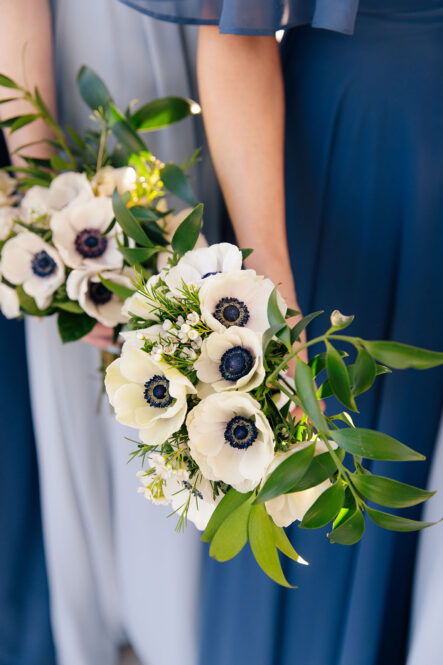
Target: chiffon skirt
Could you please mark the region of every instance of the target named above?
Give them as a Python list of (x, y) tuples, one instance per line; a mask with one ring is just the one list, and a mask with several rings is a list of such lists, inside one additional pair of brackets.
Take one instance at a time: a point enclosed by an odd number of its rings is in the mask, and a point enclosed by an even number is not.
[[(443, 196), (443, 8), (383, 15), (360, 12), (354, 37), (305, 27), (289, 30), (281, 47), (287, 99), (286, 154), (287, 222), (290, 249), (300, 305), (305, 313), (323, 308), (328, 315), (335, 308), (357, 317), (348, 332), (371, 339), (390, 339), (439, 350), (443, 339), (442, 284)], [(201, 665), (244, 665), (404, 665), (412, 578), (417, 535), (386, 532), (369, 522), (363, 542), (351, 548), (328, 543), (325, 532), (305, 532), (294, 526), (289, 534), (297, 549), (312, 565), (308, 568), (289, 564), (288, 577), (300, 588), (287, 592), (265, 578), (247, 550), (227, 565), (206, 560)], [(372, 472), (426, 487), (442, 406), (443, 375), (439, 368), (425, 372), (403, 371), (377, 379), (376, 388), (359, 399), (360, 414), (354, 419), (359, 426), (377, 428), (426, 454), (427, 462), (398, 464), (373, 462)], [(328, 321), (325, 315), (312, 324), (309, 335), (316, 336), (326, 329)], [(342, 410), (329, 399), (329, 414)], [(420, 517), (419, 507), (410, 510), (409, 517)]]

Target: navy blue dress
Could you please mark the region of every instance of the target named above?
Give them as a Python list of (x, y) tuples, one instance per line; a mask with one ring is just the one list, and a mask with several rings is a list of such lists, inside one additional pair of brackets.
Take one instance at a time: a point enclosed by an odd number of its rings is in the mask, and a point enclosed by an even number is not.
[[(37, 464), (29, 397), (23, 322), (7, 321), (0, 313), (0, 347), (2, 351), (0, 363), (0, 432), (1, 449), (0, 486), (0, 665), (55, 665), (55, 659), (49, 617), (49, 603), (40, 511)], [(0, 140), (0, 161), (4, 161), (4, 146)]]
[[(443, 0), (360, 0), (324, 0), (310, 1), (223, 0), (124, 0), (130, 5), (166, 19), (220, 24), (221, 31), (244, 34), (270, 34), (279, 27), (288, 27), (281, 47), (286, 93), (286, 179), (288, 236), (299, 301), (304, 312), (339, 309), (346, 314), (356, 314), (353, 333), (367, 338), (392, 339), (433, 349), (440, 348), (443, 338), (442, 268), (443, 228)], [(201, 665), (400, 665), (405, 662), (412, 576), (417, 534), (393, 534), (368, 523), (363, 541), (352, 548), (329, 544), (323, 534), (304, 532), (293, 525), (290, 535), (298, 551), (311, 562), (310, 568), (289, 566), (288, 575), (300, 588), (289, 592), (266, 580), (247, 550), (227, 565), (205, 560)], [(361, 399), (357, 424), (382, 430), (428, 455), (426, 463), (404, 464), (374, 463), (374, 472), (425, 487), (442, 407), (443, 373), (438, 369), (427, 372), (397, 372), (378, 381), (377, 387)], [(314, 336), (323, 331), (326, 323), (318, 319), (309, 332)], [(410, 511), (411, 518), (419, 516), (419, 508)]]

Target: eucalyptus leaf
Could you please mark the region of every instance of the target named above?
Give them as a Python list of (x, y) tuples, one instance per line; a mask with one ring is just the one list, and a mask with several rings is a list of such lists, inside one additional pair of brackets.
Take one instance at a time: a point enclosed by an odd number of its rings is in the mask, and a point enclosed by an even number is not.
[(221, 562), (227, 561), (233, 558), (242, 550), (248, 539), (248, 522), (251, 509), (251, 504), (250, 499), (248, 499), (229, 514), (227, 518), (223, 521), (213, 537), (210, 548), (210, 556)]
[(133, 127), (138, 131), (153, 131), (168, 126), (185, 118), (194, 113), (197, 104), (191, 100), (179, 97), (163, 97), (146, 104), (140, 108), (130, 117), (130, 121)]
[(172, 249), (181, 256), (194, 248), (201, 231), (203, 215), (203, 210), (204, 206), (200, 202), (181, 223), (173, 235), (171, 242)]
[(423, 370), (438, 366), (443, 364), (443, 352), (432, 351), (396, 342), (384, 341), (371, 341), (361, 340), (367, 350), (377, 361), (387, 365), (395, 369), (404, 369), (411, 368)]
[(344, 545), (352, 545), (358, 542), (363, 536), (365, 528), (365, 523), (363, 515), (360, 510), (355, 510), (350, 516), (350, 517), (331, 532), (328, 536), (331, 543), (336, 543)]
[(414, 520), (396, 515), (389, 514), (366, 506), (366, 510), (369, 517), (374, 523), (383, 528), (391, 531), (408, 532), (420, 530), (434, 525), (441, 521), (433, 522), (427, 522)]
[(114, 214), (123, 230), (128, 236), (135, 240), (138, 245), (148, 248), (154, 246), (141, 227), (140, 224), (127, 207), (116, 189), (115, 189), (112, 196), (112, 201)]
[(251, 511), (248, 530), (251, 549), (257, 562), (264, 572), (276, 583), (286, 587), (293, 588), (287, 581), (282, 570), (275, 541), (275, 533), (273, 528), (271, 519), (267, 513), (264, 505), (254, 505)]
[(95, 319), (85, 314), (76, 314), (63, 310), (59, 312), (57, 319), (58, 328), (62, 342), (65, 343), (80, 339), (90, 332), (91, 332), (97, 322)]
[(218, 504), (201, 538), (202, 542), (211, 542), (216, 533), (221, 525), (230, 514), (251, 497), (252, 492), (246, 493), (241, 493), (232, 488), (231, 488)]
[(303, 409), (319, 431), (327, 431), (328, 427), (316, 396), (311, 368), (298, 358), (296, 365), (295, 374), (295, 384), (298, 397), (302, 405)]
[(303, 476), (306, 472), (313, 459), (315, 450), (315, 442), (308, 446), (294, 452), (280, 463), (273, 471), (265, 482), (254, 503), (262, 503), (282, 494), (287, 493)]
[(345, 493), (344, 488), (341, 482), (336, 482), (326, 489), (317, 499), (305, 514), (299, 526), (308, 529), (316, 529), (324, 526), (335, 519), (343, 505)]
[(160, 176), (167, 190), (185, 202), (192, 206), (196, 206), (198, 202), (193, 191), (188, 178), (179, 166), (172, 164), (167, 164), (160, 170)]
[(358, 411), (351, 390), (349, 376), (346, 365), (335, 348), (326, 340), (327, 355), (326, 356), (326, 366), (331, 387), (335, 395), (345, 407), (353, 411)]
[(341, 428), (343, 429), (331, 430), (330, 434), (340, 447), (353, 454), (370, 459), (384, 460), (389, 461), (413, 461), (426, 459), (423, 455), (406, 446), (395, 439), (387, 435), (377, 431), (363, 428)]
[(353, 473), (351, 477), (352, 482), (359, 492), (368, 499), (380, 505), (393, 508), (403, 508), (413, 506), (427, 500), (433, 496), (435, 492), (425, 490), (385, 477), (374, 475), (368, 473), (362, 474)]

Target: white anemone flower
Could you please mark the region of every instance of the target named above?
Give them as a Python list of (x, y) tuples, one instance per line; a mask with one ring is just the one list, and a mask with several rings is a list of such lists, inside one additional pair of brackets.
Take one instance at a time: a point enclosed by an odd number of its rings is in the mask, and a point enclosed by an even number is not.
[(64, 172), (55, 177), (50, 184), (48, 198), (49, 211), (60, 211), (67, 207), (84, 203), (94, 198), (94, 194), (91, 185), (88, 180), (86, 174), (73, 172)]
[(212, 393), (191, 410), (187, 418), (190, 453), (199, 466), (203, 474), (208, 480), (221, 481), (231, 485), (240, 492), (247, 492), (255, 488), (260, 482), (274, 455), (274, 442), (273, 433), (268, 421), (260, 409), (260, 405), (248, 393), (232, 392)]
[(34, 217), (38, 217), (49, 214), (52, 212), (49, 205), (49, 188), (36, 185), (27, 190), (20, 203), (22, 209), (25, 213), (25, 219), (30, 222), (32, 221)]
[(15, 222), (21, 220), (20, 208), (8, 206), (0, 207), (0, 241), (5, 240), (9, 235), (13, 229)]
[(66, 207), (64, 210), (54, 213), (51, 219), (50, 225), (53, 232), (53, 242), (67, 265), (74, 269), (85, 267), (98, 269), (121, 268), (123, 259), (117, 244), (116, 235), (117, 231), (116, 227), (104, 237), (103, 234), (114, 217), (111, 200), (107, 198), (92, 198), (94, 199), (76, 205)]
[(160, 361), (156, 361), (148, 354), (140, 349), (125, 347), (122, 351), (121, 357), (113, 362), (107, 369), (105, 383), (110, 401), (115, 410), (117, 420), (123, 424), (139, 429), (139, 436), (143, 442), (153, 445), (161, 445), (174, 433), (178, 431), (184, 422), (187, 411), (187, 394), (195, 392), (195, 388), (181, 372)]
[(9, 175), (6, 171), (2, 170), (0, 172), (0, 206), (11, 206), (16, 202), (18, 197), (14, 193), (16, 188), (17, 182), (14, 178)]
[(137, 176), (134, 167), (125, 167), (115, 168), (109, 165), (102, 168), (94, 177), (91, 183), (99, 196), (111, 197), (116, 187), (119, 194), (122, 195), (127, 192), (132, 192), (135, 188)]
[[(330, 486), (331, 482), (327, 479), (318, 485), (308, 489), (288, 494), (284, 494), (268, 501), (265, 503), (266, 509), (276, 525), (285, 528), (297, 520), (301, 521), (308, 510), (322, 493)], [(285, 453), (277, 452), (267, 471), (264, 482), (275, 469), (285, 460), (293, 454), (313, 443), (313, 441), (306, 441), (298, 444), (291, 450)], [(315, 456), (328, 452), (328, 448), (322, 440), (316, 440)], [(332, 441), (330, 443), (332, 448), (336, 448), (337, 444)]]
[(0, 310), (4, 316), (8, 319), (14, 319), (20, 317), (20, 308), (19, 299), (16, 290), (10, 287), (5, 284), (0, 282)]
[[(169, 249), (170, 249), (170, 243), (175, 232), (179, 226), (193, 210), (192, 208), (187, 208), (175, 214), (171, 214), (159, 220), (159, 224), (163, 229), (165, 231)], [(170, 254), (167, 252), (160, 252), (157, 257), (157, 267), (158, 271), (163, 270), (167, 265)], [(200, 233), (196, 243), (195, 248), (203, 248), (209, 246), (204, 235)], [(158, 206), (159, 210), (163, 208), (163, 202), (162, 200)]]
[(182, 516), (185, 511), (185, 519), (189, 520), (195, 525), (198, 530), (203, 531), (206, 527), (216, 507), (223, 496), (220, 492), (215, 498), (212, 487), (207, 479), (198, 474), (195, 478), (167, 480), (167, 491), (171, 496), (172, 507), (177, 515)]
[[(267, 312), (269, 298), (274, 288), (274, 284), (268, 279), (258, 275), (254, 270), (241, 270), (222, 273), (204, 281), (199, 293), (201, 309), (201, 317), (211, 329), (220, 332), (232, 326), (247, 327), (257, 333), (264, 333), (269, 327)], [(278, 299), (280, 309), (285, 315), (287, 307), (280, 295)]]
[(6, 279), (13, 284), (23, 286), (23, 290), (30, 296), (34, 298), (39, 309), (44, 309), (49, 306), (54, 292), (65, 281), (65, 267), (57, 251), (50, 245), (42, 240), (40, 236), (30, 232), (22, 232), (6, 242), (2, 251), (0, 270)]
[(198, 379), (205, 384), (210, 385), (211, 391), (220, 392), (227, 390), (236, 390), (248, 392), (261, 384), (265, 376), (261, 335), (256, 334), (251, 329), (234, 326), (220, 333), (214, 332), (202, 342), (201, 354), (194, 364)]
[[(110, 291), (107, 287), (103, 285), (97, 272), (85, 269), (73, 270), (68, 277), (66, 285), (68, 297), (72, 300), (78, 301), (83, 310), (90, 316), (107, 327), (114, 327), (118, 324), (127, 322), (128, 318), (122, 311), (122, 301), (119, 296)], [(105, 280), (130, 288), (132, 284), (130, 279), (127, 275), (114, 271), (102, 271), (101, 275)]]

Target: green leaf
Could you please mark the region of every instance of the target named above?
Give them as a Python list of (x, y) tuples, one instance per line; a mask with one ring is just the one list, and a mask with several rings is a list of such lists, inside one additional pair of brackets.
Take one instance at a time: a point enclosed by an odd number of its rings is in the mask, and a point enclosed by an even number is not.
[(275, 287), (272, 292), (268, 301), (267, 314), (270, 327), (281, 324), (285, 324), (285, 317), (281, 311), (279, 305), (277, 288)]
[(244, 262), (251, 254), (252, 254), (254, 250), (250, 248), (245, 248), (240, 250), (242, 254), (242, 258)]
[(172, 249), (181, 256), (194, 248), (201, 231), (204, 205), (200, 203), (190, 213), (179, 226), (172, 237), (171, 243)]
[(248, 521), (251, 508), (251, 500), (249, 498), (228, 515), (216, 532), (212, 540), (210, 548), (210, 556), (221, 562), (227, 561), (233, 558), (239, 553), (246, 543), (248, 539)]
[(84, 311), (77, 301), (62, 301), (54, 303), (57, 308), (63, 310), (76, 314), (82, 314), (85, 312)]
[(136, 219), (124, 203), (122, 198), (116, 189), (115, 189), (112, 196), (112, 201), (114, 214), (123, 230), (128, 236), (135, 240), (137, 244), (143, 247), (153, 247), (153, 244), (147, 236)]
[(336, 543), (344, 545), (353, 545), (361, 539), (364, 533), (365, 527), (365, 523), (363, 515), (360, 510), (356, 510), (352, 512), (349, 517), (336, 528), (328, 535), (331, 543)]
[(351, 477), (353, 483), (359, 492), (368, 499), (380, 505), (395, 508), (401, 508), (413, 506), (425, 501), (433, 496), (435, 492), (425, 490), (385, 477), (369, 474), (354, 474)]
[(150, 209), (144, 206), (132, 206), (131, 209), (132, 214), (140, 221), (155, 221), (158, 219), (158, 215)]
[(79, 340), (93, 329), (97, 322), (95, 319), (85, 314), (76, 314), (65, 311), (60, 311), (58, 315), (58, 329), (63, 343)]
[(201, 538), (202, 542), (211, 542), (215, 535), (221, 525), (229, 515), (247, 500), (251, 497), (252, 492), (246, 493), (241, 493), (232, 488), (231, 488), (219, 503), (216, 508)]
[(81, 96), (90, 109), (97, 110), (101, 107), (105, 110), (107, 110), (112, 100), (110, 93), (102, 80), (93, 70), (86, 66), (82, 66), (79, 71), (77, 77), (77, 83), (79, 90)]
[(37, 305), (34, 299), (26, 293), (21, 285), (16, 287), (16, 292), (19, 299), (19, 303), (21, 308), (28, 314), (33, 316), (42, 317), (47, 316), (51, 312), (51, 308), (47, 308), (46, 310), (40, 310)]
[(324, 431), (328, 430), (327, 424), (316, 396), (311, 368), (298, 358), (296, 365), (295, 374), (295, 384), (298, 397), (302, 405), (303, 409), (318, 430)]
[(251, 511), (248, 530), (251, 549), (257, 562), (264, 572), (276, 583), (286, 587), (293, 588), (287, 581), (282, 570), (275, 541), (275, 533), (273, 529), (272, 522), (263, 505), (254, 505)]
[(66, 130), (72, 140), (82, 152), (85, 148), (85, 142), (75, 129), (67, 125)]
[(432, 526), (438, 523), (440, 520), (436, 522), (427, 522), (414, 520), (376, 510), (367, 506), (366, 505), (366, 510), (369, 517), (374, 523), (383, 528), (392, 531), (407, 532), (419, 530)]
[(121, 148), (120, 153), (124, 161), (128, 161), (132, 153), (137, 153), (147, 149), (146, 145), (122, 113), (111, 102), (109, 106), (109, 125), (114, 135), (120, 144)]
[[(311, 366), (313, 378), (316, 378), (320, 373), (326, 366), (326, 352), (321, 352), (323, 353), (317, 354), (309, 363), (310, 368)], [(348, 356), (348, 353), (342, 351), (338, 351), (338, 352), (342, 358)]]
[(298, 563), (305, 565), (309, 565), (309, 563), (300, 556), (296, 551), (289, 540), (283, 528), (278, 526), (271, 520), (274, 532), (274, 538), (276, 546), (279, 550), (289, 558), (290, 558)]
[(65, 171), (71, 169), (72, 169), (72, 165), (56, 154), (52, 154), (50, 159), (50, 163), (53, 169), (57, 171)]
[(0, 74), (0, 86), (5, 87), (17, 89), (21, 89), (19, 85), (15, 83), (12, 79), (4, 75)]
[(127, 262), (131, 265), (137, 265), (142, 264), (149, 260), (164, 248), (160, 247), (144, 248), (128, 248), (120, 245), (119, 249), (122, 254)]
[(413, 368), (422, 370), (438, 366), (443, 364), (443, 352), (431, 351), (416, 347), (396, 342), (382, 341), (371, 341), (361, 340), (367, 350), (377, 361), (387, 365), (395, 369), (402, 369)]
[[(334, 394), (328, 378), (323, 383), (319, 388), (317, 393), (318, 399), (326, 399)], [(376, 364), (375, 368), (376, 370), (376, 376), (387, 373), (391, 373), (391, 370), (383, 365)], [(351, 385), (354, 383), (354, 369), (355, 365), (348, 365), (347, 368)]]
[(287, 327), (285, 323), (282, 323), (272, 326), (266, 330), (264, 334), (262, 339), (263, 351), (265, 352), (269, 344), (272, 340), (283, 328)]
[(323, 492), (308, 510), (305, 514), (299, 527), (310, 529), (316, 529), (324, 526), (335, 519), (343, 505), (345, 493), (343, 486), (340, 482), (336, 482)]
[(10, 134), (33, 122), (37, 119), (41, 117), (40, 114), (28, 114), (22, 115), (17, 117), (14, 122), (10, 126)]
[(391, 461), (413, 461), (426, 459), (423, 455), (406, 446), (395, 439), (385, 434), (373, 430), (362, 428), (344, 428), (342, 429), (332, 430), (330, 434), (340, 447), (349, 452), (369, 459), (373, 459)]
[(196, 206), (198, 202), (193, 191), (188, 178), (180, 167), (174, 164), (166, 164), (160, 171), (160, 177), (168, 191), (192, 206)]
[(327, 355), (326, 356), (326, 367), (330, 384), (335, 395), (345, 407), (353, 411), (358, 411), (351, 390), (349, 376), (346, 365), (335, 348), (326, 340)]
[(165, 97), (146, 104), (137, 110), (130, 118), (132, 126), (138, 131), (153, 131), (168, 126), (185, 118), (194, 113), (193, 108), (196, 108), (196, 103), (191, 100), (178, 97)]
[(324, 310), (319, 310), (321, 311), (314, 312), (304, 317), (292, 328), (291, 333), (291, 342), (293, 343), (298, 340), (300, 336), (303, 331), (311, 321), (320, 315), (323, 314)]
[(288, 319), (297, 316), (298, 316), (302, 313), (298, 310), (296, 310), (292, 308), (288, 307), (286, 311), (285, 318)]
[(277, 466), (265, 482), (254, 503), (262, 503), (282, 494), (287, 493), (303, 476), (306, 472), (313, 459), (315, 450), (315, 442), (306, 447), (296, 451)]
[(376, 376), (376, 364), (373, 358), (365, 349), (361, 348), (358, 353), (354, 369), (354, 374), (353, 389), (354, 395), (358, 395), (368, 390), (372, 385)]
[(121, 300), (125, 300), (133, 295), (136, 289), (132, 289), (120, 284), (115, 283), (109, 280), (105, 279), (100, 275), (99, 275), (101, 283), (110, 291), (118, 296)]
[[(304, 476), (287, 492), (290, 493), (305, 490), (318, 485), (327, 479), (332, 477), (337, 472), (337, 467), (332, 457), (329, 452), (327, 452), (313, 457), (312, 462)], [(345, 456), (345, 450), (338, 449), (334, 452), (341, 462), (342, 462)]]

